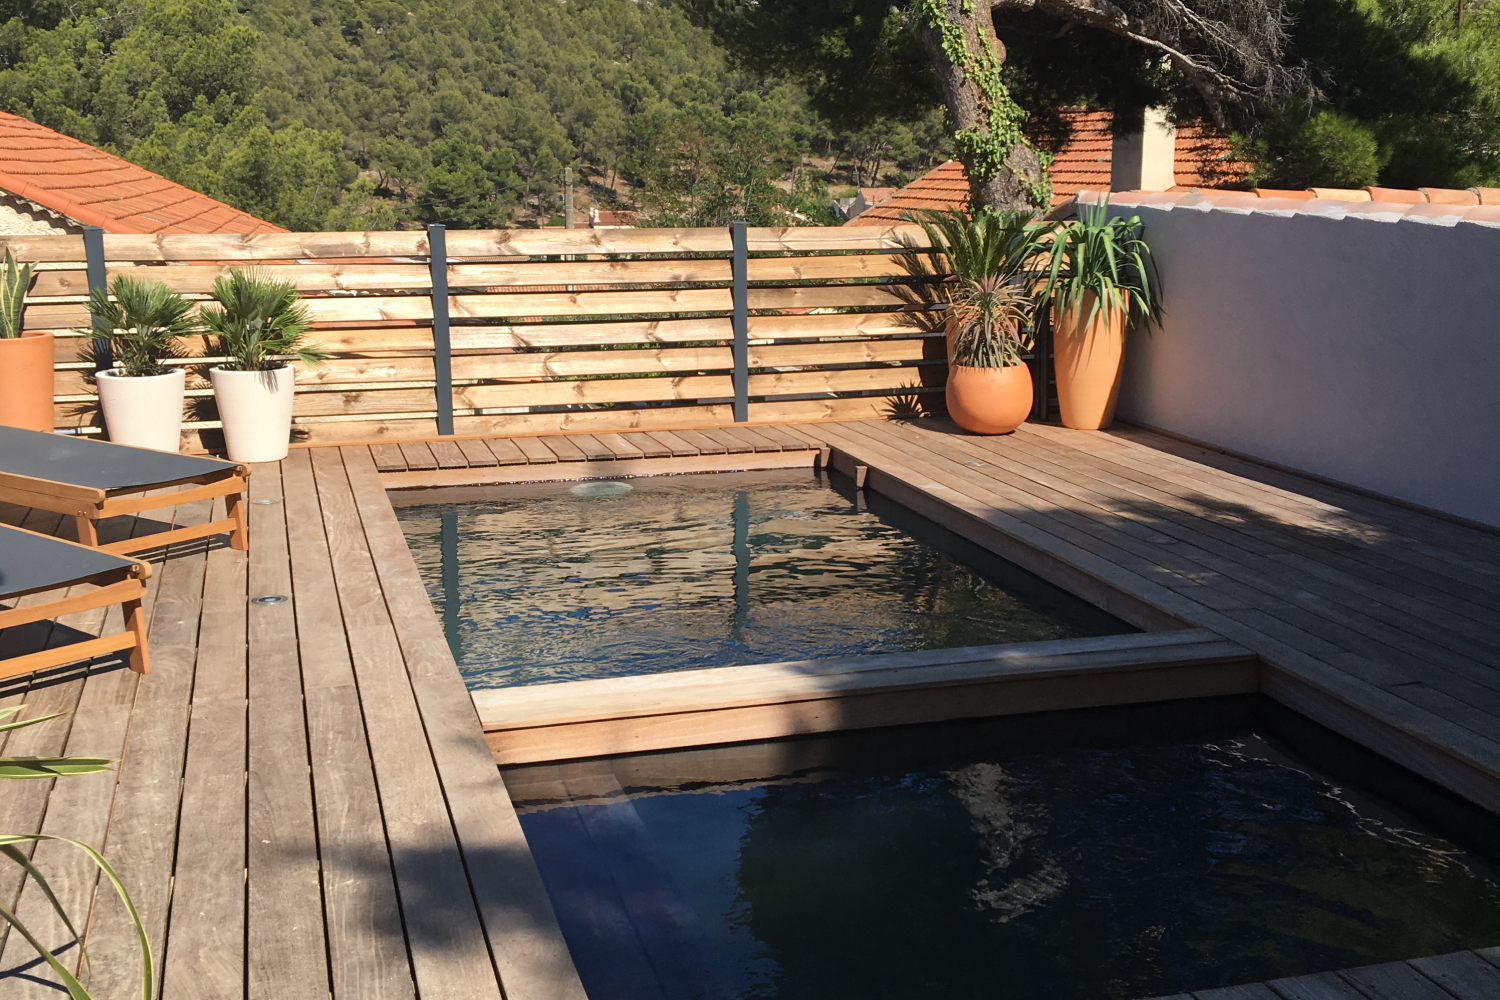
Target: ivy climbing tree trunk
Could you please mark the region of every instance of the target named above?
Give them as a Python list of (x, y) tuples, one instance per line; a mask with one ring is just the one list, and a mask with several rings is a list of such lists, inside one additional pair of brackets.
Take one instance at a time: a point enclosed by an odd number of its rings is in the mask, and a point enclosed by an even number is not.
[(933, 61), (942, 94), (956, 128), (955, 139), (970, 182), (972, 207), (1023, 210), (1045, 209), (1050, 201), (1050, 185), (1041, 154), (1027, 142), (1019, 130), (1026, 113), (1014, 103), (1000, 77), (1006, 51), (994, 32), (990, 3), (982, 0), (920, 0), (917, 5), (922, 14), (922, 39)]

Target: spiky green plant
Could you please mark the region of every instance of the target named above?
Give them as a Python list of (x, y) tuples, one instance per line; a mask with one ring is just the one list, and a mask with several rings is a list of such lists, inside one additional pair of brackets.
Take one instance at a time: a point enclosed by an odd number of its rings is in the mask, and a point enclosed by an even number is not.
[(1088, 315), (1079, 326), (1085, 328), (1102, 308), (1126, 310), (1128, 318), (1144, 319), (1148, 324), (1160, 322), (1161, 313), (1159, 280), (1150, 249), (1143, 237), (1143, 224), (1138, 216), (1122, 217), (1111, 215), (1107, 199), (1095, 204), (1079, 203), (1076, 217), (1059, 225), (1053, 235), (1044, 295), (1053, 297), (1058, 310), (1079, 313), (1090, 293), (1095, 295)]
[(29, 263), (19, 266), (11, 250), (7, 247), (0, 269), (0, 338), (17, 338), (22, 335), (25, 304), (25, 294), (29, 290), (33, 274), (33, 265)]
[[(117, 369), (127, 377), (140, 377), (165, 374), (170, 370), (161, 360), (179, 355), (178, 339), (199, 333), (201, 327), (196, 318), (190, 315), (192, 305), (179, 294), (160, 282), (148, 279), (137, 280), (123, 275), (115, 278), (107, 296), (103, 289), (94, 289), (90, 295), (90, 310), (108, 329)], [(91, 336), (98, 336), (95, 330), (81, 331)]]
[(317, 365), (327, 360), (328, 354), (319, 347), (303, 342), (310, 324), (293, 283), (273, 280), (256, 271), (243, 271), (237, 268), (214, 283), (213, 294), (219, 305), (204, 308), (201, 312), (203, 324), (216, 339), (216, 352), (230, 359), (223, 367), (238, 371), (264, 371), (282, 367), (284, 357), (292, 356), (307, 365)]
[(1022, 353), (1033, 345), (1032, 326), (1043, 273), (1033, 266), (1045, 251), (1043, 241), (1050, 228), (1027, 213), (983, 209), (971, 216), (955, 210), (923, 212), (913, 217), (933, 244), (933, 271), (948, 278), (945, 285), (954, 363), (970, 367), (995, 368), (1022, 364)]
[[(0, 834), (0, 854), (21, 868), (25, 876), (29, 876), (62, 922), (79, 951), (85, 969), (89, 960), (80, 935), (46, 878), (19, 845), (44, 841), (55, 841), (68, 844), (84, 853), (110, 881), (133, 922), (142, 959), (140, 983), (140, 1000), (154, 1000), (154, 964), (148, 935), (138, 911), (118, 874), (98, 850), (83, 842), (44, 834)], [(51, 756), (41, 757), (0, 756), (0, 778), (24, 779), (95, 773), (107, 769), (111, 762), (108, 758)], [(27, 940), (63, 983), (72, 1000), (94, 1000), (92, 995), (71, 969), (58, 958), (14, 912), (0, 905), (0, 917)], [(17, 721), (5, 721), (23, 709), (23, 705), (0, 709), (0, 732), (10, 731), (58, 718), (58, 713)]]

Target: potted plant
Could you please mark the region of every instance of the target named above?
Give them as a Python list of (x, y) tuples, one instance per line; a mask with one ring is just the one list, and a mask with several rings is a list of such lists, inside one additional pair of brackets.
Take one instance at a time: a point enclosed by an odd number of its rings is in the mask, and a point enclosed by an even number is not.
[(97, 392), (111, 442), (163, 451), (177, 452), (180, 448), (186, 371), (162, 364), (163, 359), (178, 355), (177, 339), (198, 333), (199, 323), (190, 315), (191, 303), (159, 281), (116, 277), (107, 296), (103, 289), (94, 289), (90, 296), (90, 309), (109, 331), (115, 366), (96, 374)]
[(285, 361), (289, 355), (310, 366), (324, 363), (327, 353), (303, 340), (310, 323), (293, 284), (270, 279), (258, 273), (235, 269), (215, 282), (213, 293), (218, 305), (201, 310), (202, 323), (216, 340), (216, 353), (230, 359), (209, 370), (230, 460), (242, 463), (279, 461), (288, 455), (295, 385), (295, 370)]
[(1030, 215), (984, 209), (970, 217), (956, 211), (924, 213), (918, 220), (935, 249), (934, 270), (950, 278), (944, 285), (948, 306), (945, 327), (948, 344), (949, 368), (945, 392), (949, 416), (961, 427), (974, 433), (995, 434), (1013, 432), (1031, 413), (1033, 399), (1032, 376), (1021, 355), (1031, 346), (1038, 276), (1026, 266), (1041, 250), (1040, 238), (1044, 230)]
[(53, 427), (54, 345), (51, 332), (23, 331), (24, 298), (32, 283), (33, 265), (18, 266), (11, 249), (7, 248), (0, 269), (0, 424), (40, 431), (51, 431)]
[(1053, 347), (1060, 416), (1065, 427), (1098, 431), (1111, 425), (1119, 393), (1125, 333), (1132, 318), (1152, 323), (1160, 322), (1159, 281), (1139, 217), (1110, 217), (1107, 199), (1095, 205), (1079, 203), (1077, 217), (1061, 224), (1053, 234), (1046, 288), (1053, 305)]

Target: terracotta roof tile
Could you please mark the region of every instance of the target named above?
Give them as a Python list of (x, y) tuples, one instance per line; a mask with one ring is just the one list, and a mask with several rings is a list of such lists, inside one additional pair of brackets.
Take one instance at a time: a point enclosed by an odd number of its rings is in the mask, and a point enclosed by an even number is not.
[(884, 226), (900, 223), (902, 214), (925, 209), (937, 209), (962, 208), (968, 205), (969, 187), (962, 163), (951, 159), (906, 186), (897, 190), (845, 225)]
[(286, 230), (239, 210), (73, 138), (11, 114), (0, 112), (0, 188), (35, 204), (86, 225), (96, 225), (113, 233), (224, 233), (247, 234)]

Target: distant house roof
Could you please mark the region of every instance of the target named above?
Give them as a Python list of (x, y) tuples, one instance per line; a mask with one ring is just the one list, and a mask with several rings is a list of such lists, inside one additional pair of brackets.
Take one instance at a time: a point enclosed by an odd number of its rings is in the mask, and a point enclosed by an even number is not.
[[(0, 111), (0, 191), (60, 219), (79, 225), (96, 225), (111, 233), (219, 233), (250, 234), (285, 230), (83, 142), (17, 116)], [(37, 223), (40, 212), (28, 213)]]
[[(1105, 111), (1074, 111), (1063, 114), (1071, 130), (1068, 138), (1055, 153), (1050, 169), (1054, 204), (1069, 200), (1083, 190), (1110, 190), (1113, 161), (1112, 113)], [(901, 214), (915, 209), (967, 207), (969, 183), (961, 163), (949, 160), (858, 216), (849, 225), (887, 225), (900, 221)], [(1178, 187), (1213, 187), (1244, 182), (1248, 168), (1232, 159), (1229, 141), (1194, 125), (1176, 129), (1174, 172)]]

